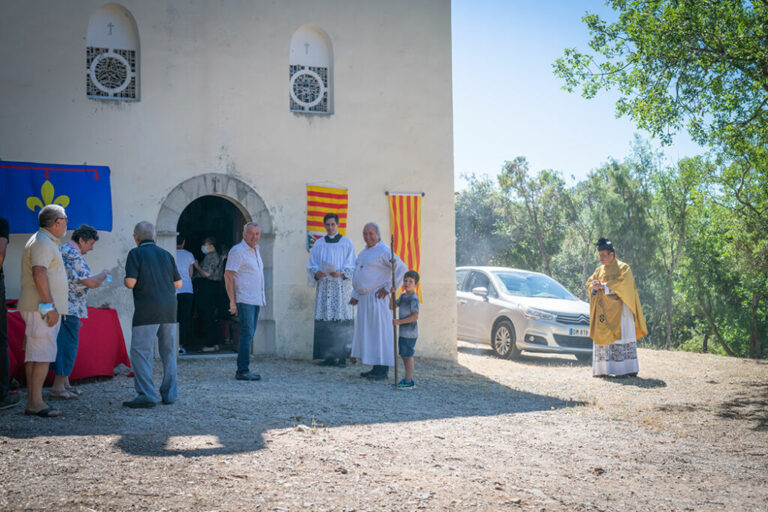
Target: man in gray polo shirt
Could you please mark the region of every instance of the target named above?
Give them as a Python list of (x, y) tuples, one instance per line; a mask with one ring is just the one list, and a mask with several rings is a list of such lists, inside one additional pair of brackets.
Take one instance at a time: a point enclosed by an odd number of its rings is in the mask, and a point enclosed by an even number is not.
[(43, 417), (54, 417), (60, 415), (60, 411), (47, 405), (42, 396), (42, 388), (48, 373), (50, 363), (56, 360), (57, 348), (56, 341), (61, 322), (61, 315), (66, 315), (68, 311), (68, 286), (66, 272), (60, 250), (60, 238), (66, 233), (68, 221), (64, 208), (58, 205), (48, 205), (42, 208), (38, 216), (40, 229), (27, 241), (22, 257), (21, 280), (21, 291), (18, 307), (25, 322), (25, 366), (28, 394), (25, 414)]
[(175, 290), (181, 288), (182, 281), (174, 259), (171, 254), (155, 245), (155, 230), (153, 225), (145, 220), (135, 225), (134, 238), (137, 247), (129, 252), (126, 262), (124, 285), (133, 290), (135, 310), (133, 317), (130, 357), (135, 377), (134, 381), (137, 397), (130, 401), (123, 402), (123, 406), (131, 408), (150, 408), (156, 405), (158, 398), (153, 381), (154, 339), (158, 338), (158, 348), (164, 371), (160, 394), (163, 403), (171, 405), (177, 398), (177, 352), (175, 344), (175, 334), (177, 315), (177, 303)]
[(265, 298), (263, 264), (259, 251), (258, 244), (260, 237), (260, 229), (258, 224), (250, 222), (244, 226), (243, 239), (240, 243), (231, 248), (229, 252), (225, 272), (225, 284), (230, 303), (229, 310), (231, 314), (237, 314), (240, 324), (240, 337), (238, 346), (237, 369), (235, 376), (237, 380), (255, 381), (260, 380), (260, 375), (251, 373), (249, 367), (251, 343), (256, 329), (260, 308), (265, 305)]

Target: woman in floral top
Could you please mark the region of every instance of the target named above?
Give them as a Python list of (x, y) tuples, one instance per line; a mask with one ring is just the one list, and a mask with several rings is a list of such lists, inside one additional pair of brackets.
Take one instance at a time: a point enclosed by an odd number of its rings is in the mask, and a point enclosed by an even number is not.
[(219, 350), (219, 337), (216, 327), (216, 311), (218, 291), (223, 277), (223, 270), (222, 259), (216, 248), (216, 239), (208, 236), (201, 247), (204, 257), (201, 264), (195, 261), (194, 265), (201, 277), (198, 281), (198, 311), (203, 322), (203, 330), (205, 338), (205, 346), (202, 352), (214, 352)]
[(99, 287), (109, 274), (107, 269), (96, 275), (93, 275), (83, 257), (86, 253), (91, 251), (99, 237), (97, 232), (92, 226), (82, 225), (73, 232), (71, 240), (67, 243), (61, 245), (62, 256), (68, 279), (68, 312), (62, 317), (61, 326), (57, 340), (57, 354), (55, 364), (55, 376), (53, 385), (50, 392), (50, 398), (73, 399), (80, 395), (80, 391), (69, 384), (69, 377), (73, 368), (78, 346), (78, 337), (82, 318), (87, 318), (87, 289)]

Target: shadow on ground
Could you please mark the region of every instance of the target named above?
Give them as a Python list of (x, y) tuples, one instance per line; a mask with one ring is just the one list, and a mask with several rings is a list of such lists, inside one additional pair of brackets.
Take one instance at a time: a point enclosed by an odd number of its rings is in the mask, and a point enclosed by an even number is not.
[[(591, 361), (581, 361), (576, 359), (575, 356), (567, 354), (541, 353), (523, 352), (513, 360), (518, 363), (530, 366), (547, 367), (591, 366)], [(496, 357), (490, 346), (481, 344), (469, 344), (469, 342), (461, 342), (457, 349), (459, 353), (478, 356)]]
[(734, 398), (721, 404), (720, 409), (717, 414), (721, 418), (755, 421), (754, 431), (768, 431), (768, 383), (762, 383), (752, 383), (747, 385), (747, 391), (738, 395)]
[(666, 382), (664, 380), (652, 378), (644, 378), (640, 376), (635, 377), (613, 377), (605, 378), (605, 381), (625, 386), (631, 386), (648, 389), (653, 388), (663, 388), (667, 386)]
[[(63, 412), (62, 417), (47, 419), (23, 416), (22, 407), (0, 414), (0, 433), (13, 438), (34, 438), (40, 436), (116, 436), (115, 446), (127, 453), (142, 456), (172, 456), (199, 457), (255, 451), (264, 447), (263, 432), (288, 428), (307, 429), (436, 420), (481, 416), (491, 416), (557, 410), (586, 404), (521, 391), (507, 387), (454, 363), (439, 361), (422, 362), (417, 373), (417, 388), (401, 392), (392, 388), (392, 376), (387, 382), (370, 382), (360, 378), (358, 373), (367, 368), (357, 365), (344, 369), (319, 367), (306, 361), (264, 360), (256, 365), (263, 378), (259, 383), (233, 380), (233, 361), (226, 359), (199, 361), (179, 360), (179, 400), (173, 405), (158, 404), (154, 409), (134, 410), (121, 407), (121, 402), (133, 397), (133, 380), (122, 376), (106, 382), (97, 382), (83, 386), (84, 395), (80, 400), (55, 403)], [(156, 367), (155, 382), (159, 384), (160, 378)]]

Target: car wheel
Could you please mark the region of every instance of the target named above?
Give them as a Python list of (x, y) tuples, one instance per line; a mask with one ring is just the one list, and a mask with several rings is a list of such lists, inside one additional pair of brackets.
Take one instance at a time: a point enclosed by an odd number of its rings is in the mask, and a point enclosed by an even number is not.
[(584, 363), (592, 363), (593, 357), (592, 353), (579, 353), (574, 355), (576, 356), (576, 357), (579, 362)]
[(514, 328), (511, 322), (507, 320), (500, 320), (494, 327), (491, 342), (492, 348), (496, 355), (505, 359), (509, 359), (517, 356), (520, 352), (516, 346), (516, 338)]

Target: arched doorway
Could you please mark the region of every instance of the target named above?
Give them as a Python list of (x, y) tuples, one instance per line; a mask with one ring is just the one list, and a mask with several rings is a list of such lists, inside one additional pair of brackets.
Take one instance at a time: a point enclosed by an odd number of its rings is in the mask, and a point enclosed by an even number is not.
[[(223, 257), (232, 246), (240, 242), (243, 228), (246, 222), (244, 215), (232, 202), (219, 196), (207, 195), (193, 200), (182, 212), (177, 223), (177, 231), (184, 240), (184, 248), (192, 253), (201, 265), (204, 257), (201, 248), (204, 240), (213, 238), (216, 251)], [(212, 282), (203, 278), (196, 270), (193, 275), (194, 299), (193, 303), (192, 326), (186, 348), (189, 353), (236, 352), (239, 332), (228, 311), (228, 301), (223, 279)], [(206, 329), (206, 319), (211, 323)], [(206, 340), (206, 333), (211, 339)]]
[(185, 246), (199, 259), (202, 255), (200, 248), (202, 239), (211, 233), (227, 248), (242, 241), (242, 227), (247, 222), (255, 222), (259, 224), (262, 234), (259, 247), (264, 265), (265, 289), (267, 305), (260, 312), (258, 325), (252, 348), (253, 354), (276, 354), (273, 304), (273, 281), (272, 277), (274, 238), (272, 218), (263, 199), (250, 185), (238, 178), (222, 174), (209, 173), (196, 176), (175, 186), (162, 202), (156, 225), (158, 245), (174, 254), (176, 246), (176, 237), (182, 230), (190, 239)]

